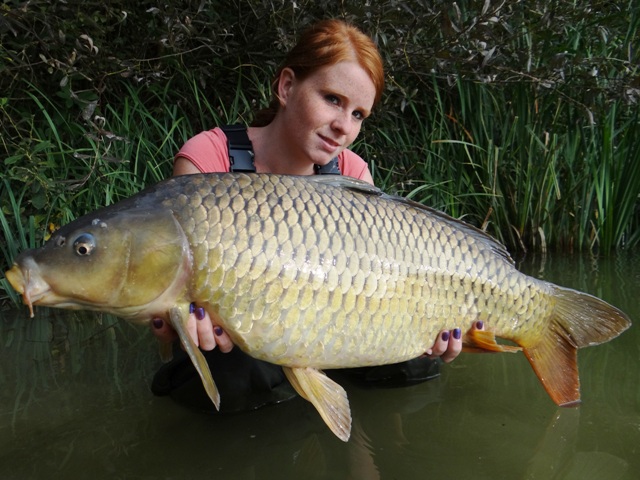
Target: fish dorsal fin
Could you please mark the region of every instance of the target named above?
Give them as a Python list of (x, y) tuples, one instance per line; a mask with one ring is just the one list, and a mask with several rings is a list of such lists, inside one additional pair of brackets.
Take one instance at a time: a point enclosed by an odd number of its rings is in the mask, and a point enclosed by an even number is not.
[(349, 176), (333, 175), (316, 175), (314, 176), (303, 176), (304, 180), (319, 184), (327, 185), (338, 188), (342, 188), (352, 190), (360, 193), (381, 196), (385, 194), (379, 188), (369, 183)]
[(218, 411), (220, 407), (220, 395), (213, 379), (205, 358), (189, 334), (186, 328), (186, 322), (188, 317), (187, 308), (173, 307), (170, 311), (170, 319), (172, 327), (175, 329), (185, 350), (190, 358), (201, 379), (207, 394)]
[(378, 188), (366, 182), (348, 176), (326, 175), (318, 175), (305, 177), (305, 179), (318, 184), (328, 185), (333, 187), (347, 189), (362, 194), (375, 196), (388, 201), (392, 201), (404, 204), (425, 212), (430, 215), (437, 218), (442, 221), (450, 224), (453, 228), (464, 230), (468, 235), (473, 236), (476, 240), (494, 253), (502, 258), (510, 264), (514, 264), (513, 260), (507, 250), (506, 247), (486, 232), (463, 221), (452, 217), (445, 213), (412, 200), (399, 196), (387, 194)]
[(285, 375), (296, 391), (304, 398), (313, 404), (325, 422), (334, 434), (343, 441), (348, 441), (351, 430), (351, 416), (349, 404), (346, 392), (341, 386), (329, 378), (319, 370), (312, 368), (283, 367)]

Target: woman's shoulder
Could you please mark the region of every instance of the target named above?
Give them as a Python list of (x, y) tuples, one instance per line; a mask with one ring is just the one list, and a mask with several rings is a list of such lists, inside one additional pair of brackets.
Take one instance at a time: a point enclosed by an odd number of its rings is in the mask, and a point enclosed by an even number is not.
[(200, 132), (187, 140), (184, 145), (194, 147), (203, 147), (208, 148), (214, 145), (222, 145), (226, 150), (227, 139), (226, 135), (220, 127), (216, 127), (212, 129)]
[(339, 154), (338, 159), (340, 170), (342, 174), (348, 176), (363, 180), (365, 180), (371, 176), (367, 164), (359, 155), (348, 149), (345, 149)]
[(227, 144), (227, 137), (221, 128), (217, 127), (210, 130), (203, 131), (188, 139), (176, 155), (176, 157), (183, 157), (192, 162), (202, 173), (224, 172), (228, 172), (230, 165)]

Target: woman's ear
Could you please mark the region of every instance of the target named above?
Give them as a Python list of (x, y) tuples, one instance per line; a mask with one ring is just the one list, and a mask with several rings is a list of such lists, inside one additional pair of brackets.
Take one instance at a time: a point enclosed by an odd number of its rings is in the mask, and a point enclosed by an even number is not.
[(278, 79), (277, 90), (277, 94), (279, 102), (281, 107), (285, 106), (290, 95), (292, 88), (295, 86), (296, 80), (295, 74), (291, 68), (287, 67), (281, 71)]

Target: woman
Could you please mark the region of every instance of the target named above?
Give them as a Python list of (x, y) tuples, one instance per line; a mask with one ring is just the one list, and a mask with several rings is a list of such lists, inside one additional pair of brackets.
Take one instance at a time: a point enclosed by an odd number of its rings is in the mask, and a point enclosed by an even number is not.
[[(297, 45), (293, 48), (276, 74), (272, 86), (273, 99), (268, 109), (260, 112), (247, 132), (253, 151), (253, 162), (257, 172), (300, 175), (311, 175), (337, 157), (341, 174), (352, 176), (373, 184), (373, 179), (364, 160), (347, 148), (357, 138), (363, 123), (380, 99), (384, 85), (384, 74), (380, 54), (372, 40), (355, 27), (335, 19), (318, 22), (303, 33)], [(226, 172), (232, 170), (226, 135), (219, 127), (197, 135), (188, 141), (175, 157), (174, 175), (208, 172)], [(230, 352), (234, 345), (221, 327), (213, 324), (204, 309), (194, 307), (188, 326), (190, 334), (203, 351), (210, 351), (216, 348), (223, 352)], [(433, 346), (425, 354), (432, 358), (440, 357), (446, 362), (453, 360), (461, 351), (461, 330), (442, 331)], [(160, 319), (153, 322), (154, 334), (162, 341), (170, 341), (176, 338), (175, 332)], [(417, 370), (426, 378), (434, 373), (434, 363), (424, 360)], [(416, 381), (415, 374), (404, 371), (400, 376)], [(168, 393), (161, 388), (154, 388), (155, 393)], [(388, 369), (383, 369), (382, 377), (389, 375)], [(169, 382), (167, 374), (162, 381)]]

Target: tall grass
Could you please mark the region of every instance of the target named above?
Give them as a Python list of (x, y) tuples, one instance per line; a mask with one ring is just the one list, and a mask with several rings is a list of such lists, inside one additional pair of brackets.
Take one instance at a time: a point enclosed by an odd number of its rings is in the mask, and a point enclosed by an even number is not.
[[(27, 248), (34, 248), (37, 237), (35, 230), (34, 216), (30, 216), (26, 225), (19, 221), (14, 220), (21, 218), (21, 204), (26, 191), (15, 192), (11, 189), (8, 181), (4, 178), (0, 183), (0, 198), (7, 202), (7, 205), (0, 209), (0, 225), (4, 240), (0, 245), (0, 252), (5, 259), (14, 259), (20, 251)], [(9, 285), (4, 275), (0, 280), (0, 287), (14, 304), (18, 304), (18, 296)]]
[(599, 153), (601, 157), (600, 164), (590, 164), (590, 188), (586, 193), (585, 204), (588, 200), (595, 217), (594, 221), (598, 242), (606, 249), (637, 244), (637, 233), (630, 226), (637, 226), (638, 214), (638, 197), (640, 193), (640, 148), (635, 140), (640, 132), (640, 119), (636, 113), (619, 126), (616, 121), (617, 106), (613, 104), (609, 114), (599, 129), (598, 134), (591, 137), (589, 148)]
[(576, 103), (557, 95), (543, 95), (531, 85), (519, 83), (498, 86), (460, 80), (456, 86), (455, 95), (433, 79), (430, 103), (410, 103), (378, 137), (386, 168), (385, 188), (407, 195), (486, 229), (514, 250), (543, 249), (548, 247), (608, 251), (617, 247), (632, 247), (638, 244), (638, 196), (640, 192), (640, 152), (634, 139), (640, 134), (640, 120), (635, 109), (620, 102), (610, 107), (596, 122)]

